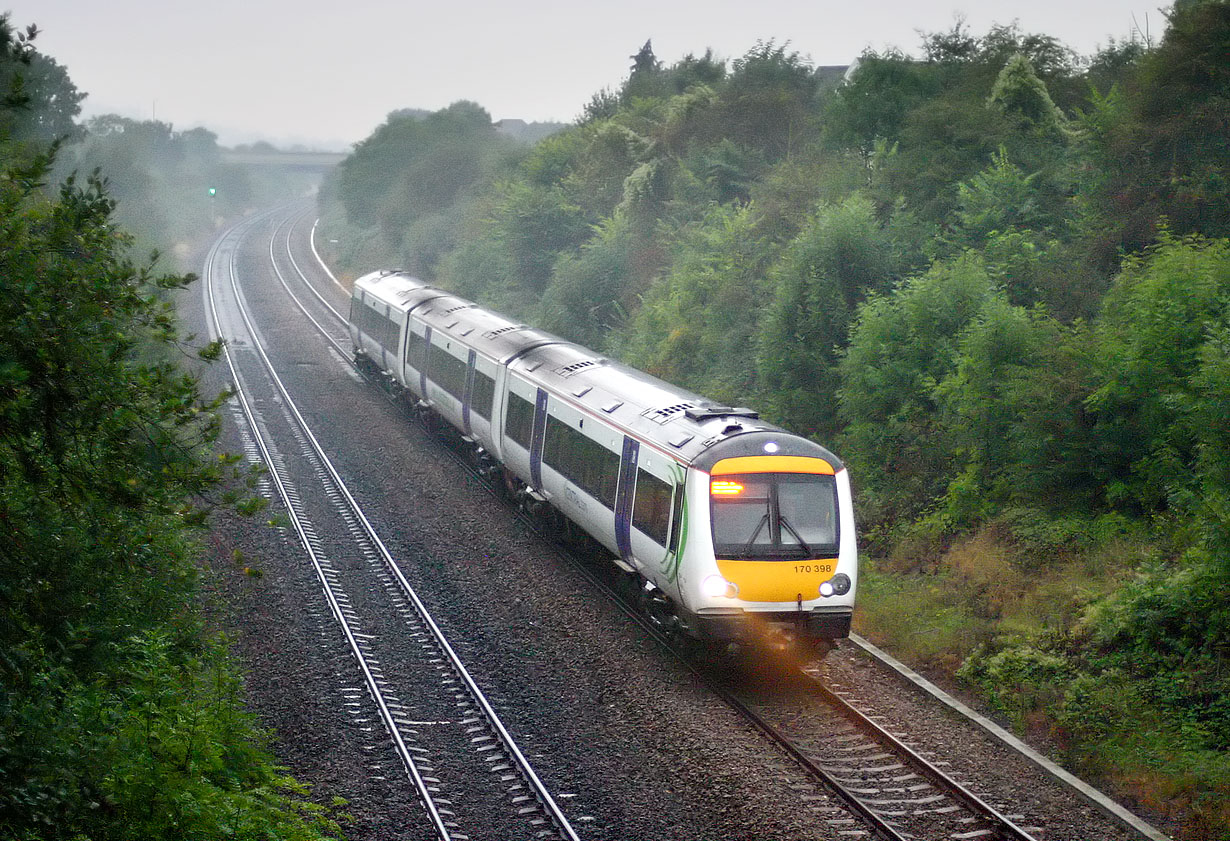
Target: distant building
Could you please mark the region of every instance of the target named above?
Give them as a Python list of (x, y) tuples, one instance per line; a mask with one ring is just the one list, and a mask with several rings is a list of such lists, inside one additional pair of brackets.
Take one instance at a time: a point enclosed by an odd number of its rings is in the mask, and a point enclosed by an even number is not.
[(834, 88), (849, 82), (858, 66), (858, 59), (855, 59), (850, 65), (841, 65), (819, 66), (814, 68), (813, 74), (823, 87)]
[(493, 124), (498, 132), (509, 136), (526, 143), (534, 143), (565, 128), (567, 124), (551, 122), (528, 122), (521, 119), (510, 118), (497, 121)]

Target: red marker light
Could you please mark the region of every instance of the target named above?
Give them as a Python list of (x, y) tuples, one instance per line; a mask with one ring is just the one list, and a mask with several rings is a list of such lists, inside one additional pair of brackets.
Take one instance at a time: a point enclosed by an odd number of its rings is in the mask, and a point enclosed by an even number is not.
[(711, 483), (711, 493), (714, 495), (733, 496), (742, 494), (744, 491), (744, 486), (738, 482), (726, 480), (713, 480)]

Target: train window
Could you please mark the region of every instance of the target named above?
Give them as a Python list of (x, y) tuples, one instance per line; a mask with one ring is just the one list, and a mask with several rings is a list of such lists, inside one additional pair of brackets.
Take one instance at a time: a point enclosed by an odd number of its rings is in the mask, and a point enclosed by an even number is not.
[(473, 392), (471, 399), (471, 411), (476, 413), (484, 419), (490, 419), (493, 404), (495, 383), (492, 377), (476, 369), (474, 377)]
[(766, 473), (758, 474), (723, 475), (711, 481), (712, 520), (715, 551), (719, 558), (740, 559), (788, 559), (829, 557), (837, 552), (838, 540), (836, 486), (832, 476), (812, 474)]
[(535, 408), (533, 403), (510, 391), (505, 423), (505, 434), (512, 440), (524, 448), (529, 449), (532, 433)]
[(620, 455), (607, 449), (597, 442), (553, 417), (548, 417), (543, 452), (543, 462), (556, 470), (608, 508), (614, 509), (620, 462)]
[(371, 337), (374, 342), (382, 347), (385, 346), (385, 318), (380, 312), (373, 308), (369, 307), (366, 310), (366, 323), (365, 332)]
[(660, 545), (665, 546), (670, 518), (672, 494), (672, 486), (642, 469), (638, 469), (636, 483), (632, 522), (635, 527)]
[(383, 348), (395, 350), (399, 331), (399, 326), (397, 322), (383, 311), (365, 305), (363, 309), (363, 318), (360, 326), (362, 331)]
[(467, 363), (453, 356), (443, 348), (433, 344), (428, 349), (428, 357), (427, 370), (429, 378), (459, 400), (463, 398), (467, 371)]
[(421, 371), (424, 365), (425, 341), (425, 337), (408, 328), (409, 334), (407, 341), (406, 354), (405, 360), (407, 365)]

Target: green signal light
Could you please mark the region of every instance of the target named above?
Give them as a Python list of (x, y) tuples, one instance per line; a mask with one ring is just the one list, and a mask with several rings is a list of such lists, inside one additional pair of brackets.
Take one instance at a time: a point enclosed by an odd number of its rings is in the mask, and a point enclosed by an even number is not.
[(216, 195), (217, 191), (218, 190), (214, 187), (210, 187), (209, 189), (208, 187), (208, 192), (211, 197)]

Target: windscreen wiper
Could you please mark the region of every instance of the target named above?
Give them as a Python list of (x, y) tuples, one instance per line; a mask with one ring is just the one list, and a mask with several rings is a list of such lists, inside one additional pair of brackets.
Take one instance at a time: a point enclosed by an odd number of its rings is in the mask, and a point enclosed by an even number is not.
[(766, 512), (762, 517), (749, 539), (744, 545), (742, 554), (746, 556), (751, 554), (752, 547), (761, 530), (769, 524), (769, 514)]
[(809, 556), (813, 553), (808, 543), (804, 540), (799, 532), (787, 521), (785, 517), (779, 516), (778, 521), (781, 527), (789, 531), (797, 541), (799, 545)]

